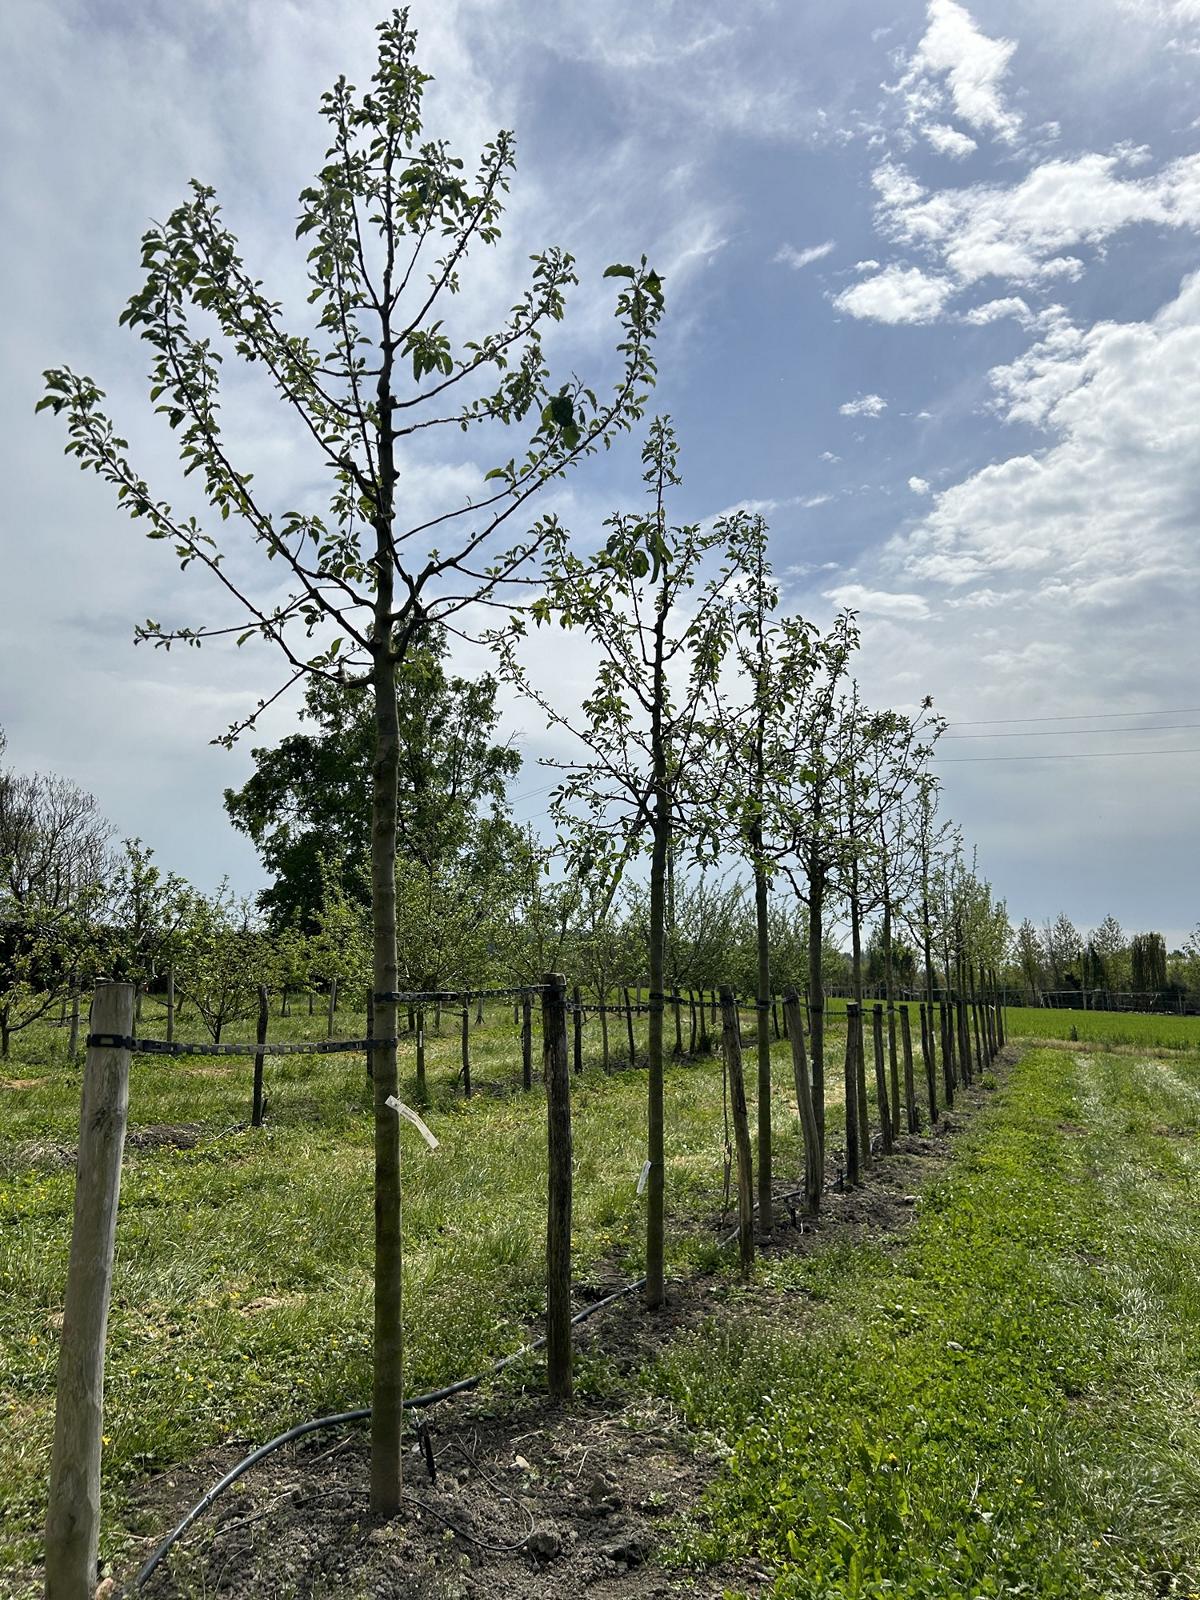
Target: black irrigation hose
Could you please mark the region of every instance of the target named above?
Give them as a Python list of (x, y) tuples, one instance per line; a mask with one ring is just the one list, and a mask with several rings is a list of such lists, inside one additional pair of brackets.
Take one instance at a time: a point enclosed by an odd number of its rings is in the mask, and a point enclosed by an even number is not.
[[(134, 1590), (141, 1589), (171, 1549), (196, 1521), (209, 1510), (218, 1498), (252, 1467), (285, 1445), (317, 1431), (365, 1421), (371, 1417), (371, 1407), (366, 1407), (317, 1418), (295, 1426), (256, 1449), (239, 1462), (202, 1497), (157, 1547), (139, 1571), (133, 1583)], [(499, 1360), (482, 1372), (425, 1394), (404, 1399), (404, 1409), (423, 1409), (447, 1398), (474, 1389), (489, 1378), (497, 1375), (521, 1358), (543, 1347), (546, 1341), (544, 1335)], [(570, 1319), (573, 1325), (580, 1324), (617, 1300), (645, 1286), (644, 1277), (627, 1284), (577, 1313)]]

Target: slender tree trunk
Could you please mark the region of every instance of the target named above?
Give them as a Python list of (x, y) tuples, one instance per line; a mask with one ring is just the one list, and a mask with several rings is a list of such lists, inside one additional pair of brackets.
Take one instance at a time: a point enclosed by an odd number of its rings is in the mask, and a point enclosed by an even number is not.
[[(824, 1025), (825, 1013), (822, 965), (825, 880), (824, 868), (815, 845), (808, 858), (808, 958), (809, 1036), (811, 1060), (812, 1090), (821, 1156), (821, 1169), (823, 1173), (825, 1136), (824, 1115)], [(813, 828), (819, 826), (819, 813)]]
[(756, 824), (751, 841), (755, 862), (754, 877), (756, 926), (757, 983), (757, 1081), (758, 1165), (757, 1170), (759, 1225), (764, 1235), (770, 1235), (773, 1229), (772, 1073), (771, 1068), (771, 1042), (768, 1021), (768, 1013), (771, 1003), (767, 875), (761, 863), (762, 841), (761, 826)]
[[(399, 1117), (387, 1101), (398, 1096), (397, 1004), (382, 997), (396, 993), (399, 986), (396, 925), (396, 858), (399, 752), (399, 728), (394, 669), (390, 651), (393, 572), (388, 524), (381, 519), (378, 542), (374, 680), (376, 742), (372, 779), (372, 854), (373, 962), (379, 1034), (383, 1042), (375, 1053), (374, 1097), (375, 1258), (371, 1446), (371, 1508), (376, 1514), (395, 1515), (402, 1505), (403, 1375), (401, 1183)], [(390, 469), (387, 486), (390, 505)]]
[(731, 1109), (734, 1126), (737, 1173), (739, 1258), (742, 1280), (748, 1280), (752, 1272), (754, 1248), (753, 1231), (753, 1182), (752, 1159), (743, 1070), (738, 1012), (731, 987), (722, 986), (720, 993), (722, 1020), (722, 1041), (730, 1092)]
[(888, 1095), (883, 1042), (883, 1027), (884, 1007), (877, 1002), (872, 1009), (872, 1031), (875, 1073), (882, 1148), (884, 1153), (891, 1153), (893, 1146), (892, 1121)]

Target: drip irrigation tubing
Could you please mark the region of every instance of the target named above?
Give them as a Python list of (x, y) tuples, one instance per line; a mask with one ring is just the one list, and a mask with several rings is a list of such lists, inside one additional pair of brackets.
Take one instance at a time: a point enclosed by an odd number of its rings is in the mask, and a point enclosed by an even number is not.
[[(133, 1584), (134, 1591), (141, 1589), (176, 1543), (212, 1506), (220, 1496), (254, 1466), (284, 1446), (315, 1432), (359, 1423), (370, 1419), (371, 1407), (364, 1407), (316, 1418), (295, 1426), (258, 1447), (240, 1461), (205, 1494), (156, 1548), (138, 1572)], [(490, 1378), (498, 1375), (523, 1357), (541, 1349), (547, 1341), (542, 1335), (476, 1374), (424, 1394), (407, 1398), (403, 1402), (404, 1410), (420, 1410), (457, 1395), (474, 1389)], [(580, 1324), (623, 1297), (644, 1287), (646, 1279), (642, 1276), (572, 1315), (572, 1325)]]

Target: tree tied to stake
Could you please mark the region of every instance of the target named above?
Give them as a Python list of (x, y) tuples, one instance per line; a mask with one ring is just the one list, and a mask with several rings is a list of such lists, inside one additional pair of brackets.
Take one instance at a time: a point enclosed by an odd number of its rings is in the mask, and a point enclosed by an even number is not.
[[(333, 140), (314, 183), (301, 192), (297, 237), (306, 240), (311, 332), (288, 332), (283, 309), (246, 265), (211, 187), (194, 182), (188, 200), (143, 238), (144, 282), (121, 316), (151, 347), (150, 395), (177, 435), (184, 474), (195, 474), (210, 508), (241, 536), (231, 543), (152, 493), (103, 410), (103, 393), (91, 379), (63, 368), (48, 371), (42, 405), (66, 416), (69, 453), (112, 485), (120, 504), (174, 550), (182, 568), (203, 568), (234, 613), (199, 626), (144, 622), (137, 635), (167, 648), (225, 637), (272, 642), (287, 661), (288, 679), (222, 738), (229, 744), (295, 681), (306, 677), (373, 688), (372, 887), (375, 987), (384, 994), (397, 989), (395, 918), (399, 733), (395, 676), (413, 641), (472, 607), (497, 603), (552, 533), (555, 519), (543, 518), (507, 543), (499, 537), (541, 488), (633, 424), (654, 376), (653, 337), (663, 309), (662, 282), (648, 265), (614, 265), (620, 375), (606, 399), (576, 376), (555, 383), (543, 354), (542, 333), (563, 318), (567, 290), (577, 282), (572, 256), (557, 247), (534, 255), (530, 285), (498, 331), (456, 346), (445, 320), (472, 248), (495, 243), (514, 163), (514, 136), (503, 131), (484, 149), (473, 179), (445, 140), (423, 137), (422, 96), (428, 77), (415, 62), (416, 35), (402, 9), (378, 26), (377, 70), (361, 95), (342, 77), (321, 101)], [(388, 1100), (398, 1085), (395, 1047), (375, 1051), (375, 1299), (371, 1493), (374, 1510), (394, 1514), (400, 1507), (402, 1370), (399, 1130)], [(310, 444), (310, 481), (322, 469), (331, 481), (327, 510), (279, 509), (222, 430), (221, 374), (228, 356), (264, 377)], [(404, 496), (403, 475), (422, 439), (527, 424), (527, 445), (487, 473), (475, 497), (418, 517)], [(395, 1007), (381, 1001), (375, 1019), (381, 1040), (395, 1037)]]

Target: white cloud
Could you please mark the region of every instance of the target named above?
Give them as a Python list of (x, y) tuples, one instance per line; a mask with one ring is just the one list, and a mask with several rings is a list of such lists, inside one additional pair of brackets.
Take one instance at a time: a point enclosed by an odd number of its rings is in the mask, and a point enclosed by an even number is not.
[(835, 249), (835, 241), (829, 240), (815, 246), (799, 249), (787, 243), (781, 246), (772, 259), (774, 264), (783, 264), (797, 270), (823, 259)]
[(890, 324), (931, 322), (939, 316), (954, 291), (954, 284), (945, 276), (932, 276), (917, 268), (892, 265), (876, 275), (846, 289), (833, 298), (834, 308), (858, 318), (874, 320)]
[(979, 30), (968, 11), (955, 0), (929, 0), (927, 29), (895, 90), (902, 95), (910, 121), (925, 129), (930, 114), (943, 103), (947, 91), (957, 117), (974, 127), (1009, 143), (1015, 140), (1022, 119), (1008, 108), (1001, 87), (1017, 45), (1011, 40), (990, 38)]
[[(992, 373), (993, 383), (1008, 419), (1047, 428), (1055, 442), (1042, 454), (1022, 454), (984, 468), (939, 494), (937, 504), (919, 528), (891, 548), (901, 573), (958, 587), (1000, 587), (1014, 579), (1053, 607), (1138, 610), (1147, 650), (1165, 622), (1154, 607), (1168, 591), (1173, 605), (1197, 590), (1193, 533), (1200, 510), (1200, 274), (1186, 280), (1176, 298), (1148, 322), (1101, 323), (1084, 332), (1062, 322), (1021, 359)], [(1087, 653), (1106, 645), (1098, 638)]]
[(839, 410), (841, 415), (849, 417), (878, 417), (887, 409), (887, 403), (879, 394), (869, 393), (840, 405)]
[(971, 309), (963, 313), (963, 321), (976, 326), (983, 326), (1007, 317), (1013, 317), (1025, 324), (1031, 319), (1030, 307), (1022, 298), (1013, 296), (992, 300)]
[(842, 460), (841, 456), (833, 452), (827, 450), (820, 453), (819, 459), (827, 463), (836, 463)]
[(849, 609), (873, 615), (912, 621), (925, 620), (930, 614), (929, 606), (921, 595), (914, 593), (896, 593), (869, 589), (860, 584), (846, 584), (824, 592), (824, 597), (840, 609)]
[(914, 493), (918, 495), (925, 496), (931, 492), (931, 486), (928, 480), (917, 476), (911, 476), (908, 480), (908, 488)]
[(955, 159), (963, 159), (978, 148), (976, 140), (947, 124), (939, 123), (928, 123), (921, 129), (922, 133), (935, 151)]
[(1089, 153), (1075, 159), (1045, 161), (1013, 185), (978, 184), (927, 193), (903, 167), (889, 161), (876, 170), (875, 183), (880, 195), (877, 217), (882, 230), (896, 242), (926, 251), (960, 284), (971, 284), (990, 275), (1028, 283), (1044, 276), (1078, 276), (1079, 262), (1062, 252), (1081, 244), (1098, 245), (1122, 229), (1141, 223), (1173, 228), (1200, 226), (1200, 154), (1180, 157), (1155, 174), (1136, 178), (1122, 175), (1122, 155)]

